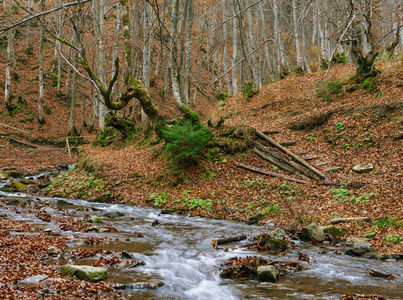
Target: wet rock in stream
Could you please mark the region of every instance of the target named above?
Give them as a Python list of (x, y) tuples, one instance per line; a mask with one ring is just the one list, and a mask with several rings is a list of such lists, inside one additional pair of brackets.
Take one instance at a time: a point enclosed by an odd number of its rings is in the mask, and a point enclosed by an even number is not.
[(117, 290), (123, 290), (128, 291), (132, 290), (145, 289), (155, 289), (163, 286), (163, 282), (155, 281), (151, 281), (149, 282), (143, 282), (131, 284), (120, 284), (114, 287), (116, 291)]
[(60, 274), (70, 276), (74, 276), (78, 278), (79, 279), (92, 282), (97, 282), (102, 280), (106, 278), (107, 272), (107, 268), (100, 267), (96, 267), (80, 265), (63, 265), (60, 270)]
[(315, 223), (311, 223), (311, 224), (305, 227), (302, 227), (301, 232), (301, 239), (316, 242), (322, 242), (326, 239), (326, 235), (322, 229)]
[(276, 283), (279, 277), (279, 273), (276, 267), (271, 265), (268, 265), (264, 266), (259, 266), (257, 269), (257, 277), (259, 281), (267, 282), (271, 282)]
[(19, 205), (23, 206), (27, 205), (27, 201), (25, 199), (17, 198), (16, 199), (12, 199), (6, 204), (9, 206)]
[(26, 188), (24, 184), (18, 181), (13, 181), (10, 186), (11, 189), (16, 192), (20, 192), (25, 190)]

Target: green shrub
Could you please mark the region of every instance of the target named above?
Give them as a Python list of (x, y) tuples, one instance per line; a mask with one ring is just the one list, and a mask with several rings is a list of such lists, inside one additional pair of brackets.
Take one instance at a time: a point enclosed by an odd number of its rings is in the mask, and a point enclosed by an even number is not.
[(335, 80), (327, 82), (325, 86), (319, 89), (317, 89), (317, 97), (329, 102), (331, 102), (333, 99), (331, 95), (341, 94), (343, 91), (343, 83), (338, 79)]
[(369, 92), (373, 91), (375, 87), (375, 86), (371, 80), (371, 78), (366, 78), (363, 83), (363, 88), (367, 90)]
[(211, 132), (204, 127), (193, 123), (191, 121), (186, 121), (175, 125), (162, 132), (167, 143), (166, 149), (169, 154), (170, 163), (172, 167), (186, 168), (187, 167), (198, 162), (200, 158), (200, 152), (207, 144), (211, 138)]
[(229, 96), (228, 93), (223, 92), (219, 91), (216, 94), (216, 99), (218, 100), (219, 104), (219, 105), (223, 105), (227, 97)]
[[(331, 66), (338, 64), (347, 64), (348, 62), (346, 58), (345, 53), (338, 53), (334, 55), (330, 63)], [(320, 67), (321, 70), (326, 70), (328, 67), (328, 60), (323, 60), (323, 61)]]
[(252, 80), (248, 80), (245, 84), (242, 90), (243, 94), (243, 96), (246, 100), (250, 98), (259, 93), (259, 89), (258, 88), (254, 88), (254, 84)]
[(94, 143), (95, 146), (98, 146), (105, 147), (109, 145), (113, 142), (117, 135), (117, 131), (113, 129), (105, 129), (105, 130), (99, 133), (97, 137), (97, 139)]

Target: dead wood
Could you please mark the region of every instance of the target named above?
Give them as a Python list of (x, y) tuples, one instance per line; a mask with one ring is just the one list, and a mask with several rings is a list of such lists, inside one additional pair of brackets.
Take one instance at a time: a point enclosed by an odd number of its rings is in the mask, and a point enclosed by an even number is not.
[(327, 172), (337, 171), (341, 169), (342, 169), (343, 166), (334, 166), (336, 167), (331, 167), (327, 168), (324, 170), (322, 171)]
[(330, 163), (332, 161), (325, 161), (323, 162), (319, 162), (314, 165), (319, 166)]
[(368, 217), (352, 217), (348, 218), (342, 218), (332, 219), (330, 220), (331, 224), (336, 225), (334, 224), (345, 223), (351, 221), (364, 221), (368, 222), (372, 220), (372, 218)]
[(280, 131), (263, 131), (264, 134), (268, 135), (272, 135), (280, 133)]
[(236, 165), (239, 167), (252, 171), (266, 175), (275, 177), (279, 177), (285, 179), (289, 181), (305, 184), (308, 184), (308, 182), (290, 177), (289, 176), (273, 172), (258, 168), (246, 165), (242, 163), (235, 162), (235, 166)]
[(246, 239), (247, 237), (247, 236), (243, 234), (244, 235), (229, 237), (218, 239), (214, 239), (211, 241), (211, 245), (215, 248), (217, 248), (218, 245), (226, 244), (228, 243), (241, 241)]
[(253, 151), (255, 153), (267, 161), (276, 166), (279, 167), (279, 168), (292, 173), (295, 174), (297, 173), (297, 170), (294, 169), (287, 164), (284, 163), (278, 160), (269, 154), (268, 153), (264, 153), (260, 151), (256, 148), (254, 148)]
[(282, 146), (261, 132), (257, 130), (256, 129), (256, 134), (277, 148), (290, 156), (298, 162), (304, 166), (309, 169), (319, 177), (317, 180), (323, 179), (327, 177), (326, 176), (318, 170), (306, 162), (306, 161), (299, 157), (295, 154)]
[(268, 148), (257, 142), (253, 144), (260, 150), (266, 154), (270, 155), (278, 160), (284, 164), (288, 165), (292, 170), (291, 172), (295, 174), (300, 174), (303, 178), (308, 179), (318, 179), (318, 176), (308, 169), (292, 161), (286, 157), (283, 157), (273, 151), (270, 151)]
[(19, 140), (17, 140), (8, 136), (1, 134), (0, 135), (0, 136), (4, 138), (5, 139), (9, 140), (11, 143), (24, 146), (33, 148), (37, 148), (36, 146), (29, 143), (24, 142)]
[(376, 277), (389, 278), (395, 278), (395, 275), (388, 273), (375, 269), (371, 269), (369, 273), (369, 275)]
[(306, 160), (306, 161), (316, 159), (321, 157), (319, 156), (313, 156), (309, 157), (303, 159)]
[(292, 146), (296, 144), (298, 142), (294, 141), (287, 141), (285, 142), (280, 142), (279, 144), (285, 147), (290, 146)]

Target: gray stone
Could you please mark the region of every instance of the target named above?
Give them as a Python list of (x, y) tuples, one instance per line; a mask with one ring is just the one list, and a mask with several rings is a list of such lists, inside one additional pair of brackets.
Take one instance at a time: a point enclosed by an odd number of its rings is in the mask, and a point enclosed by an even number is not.
[(89, 232), (93, 232), (91, 231), (98, 232), (99, 232), (99, 228), (96, 226), (91, 226), (85, 231)]
[(355, 171), (357, 173), (366, 173), (371, 171), (375, 168), (374, 167), (373, 163), (369, 162), (367, 163), (362, 163), (357, 165), (353, 167), (353, 171)]
[(124, 213), (118, 212), (109, 212), (107, 213), (106, 213), (102, 216), (110, 218), (124, 217), (125, 215)]
[(347, 246), (362, 247), (371, 247), (372, 245), (371, 243), (361, 239), (352, 237), (347, 239), (346, 244)]
[(107, 268), (78, 265), (63, 265), (60, 270), (60, 274), (68, 276), (74, 276), (78, 278), (79, 279), (92, 282), (97, 282), (102, 280), (106, 278), (107, 272)]
[(279, 273), (276, 267), (271, 265), (268, 265), (264, 266), (259, 266), (257, 269), (257, 277), (259, 281), (268, 282), (273, 282), (273, 283), (277, 282), (278, 276), (279, 278)]
[(302, 227), (301, 232), (301, 238), (305, 240), (316, 242), (322, 242), (326, 239), (326, 235), (322, 229), (316, 224), (315, 223), (311, 223), (311, 224), (305, 227)]
[(270, 232), (269, 233), (272, 238), (283, 240), (283, 239), (286, 234), (285, 230), (280, 228), (277, 229)]
[(44, 275), (34, 275), (36, 276), (32, 276), (27, 278), (23, 280), (24, 283), (31, 284), (39, 284), (39, 283), (48, 279), (48, 277)]
[(58, 255), (59, 251), (59, 250), (56, 246), (53, 246), (49, 247), (47, 251), (48, 255)]
[(11, 206), (12, 205), (27, 205), (27, 201), (25, 199), (21, 199), (17, 198), (18, 199), (12, 199), (6, 204)]
[(369, 254), (365, 257), (370, 258), (376, 258), (376, 253), (375, 250), (369, 247), (361, 247), (357, 248), (353, 248), (346, 251), (345, 254), (352, 256), (362, 256), (367, 253), (374, 253), (375, 255)]
[(122, 251), (121, 257), (127, 259), (134, 259), (134, 256), (128, 252), (126, 251)]
[(397, 259), (395, 260), (400, 259), (401, 255), (394, 253), (392, 254), (390, 254), (390, 258), (393, 259)]
[(57, 203), (58, 206), (73, 205), (73, 204), (67, 201), (63, 200), (58, 200)]
[(47, 167), (43, 166), (40, 166), (37, 168), (38, 172), (46, 172), (47, 171)]
[(48, 233), (52, 232), (52, 229), (51, 228), (47, 228), (43, 230), (44, 233)]

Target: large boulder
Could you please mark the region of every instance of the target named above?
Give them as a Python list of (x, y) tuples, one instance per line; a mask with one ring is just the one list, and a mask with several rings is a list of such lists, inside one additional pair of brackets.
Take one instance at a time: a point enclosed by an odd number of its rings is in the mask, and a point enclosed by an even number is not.
[[(376, 254), (375, 250), (369, 247), (360, 247), (358, 248), (353, 248), (346, 251), (345, 254), (351, 256), (356, 256), (360, 257), (364, 255), (365, 254), (370, 253), (374, 253), (376, 256)], [(373, 257), (369, 257), (367, 254), (367, 258), (371, 258)], [(374, 256), (373, 258), (375, 258)]]
[(265, 266), (259, 266), (257, 269), (257, 276), (258, 280), (265, 282), (277, 282), (279, 275), (279, 273), (276, 267), (271, 265), (267, 265)]
[(282, 252), (288, 249), (288, 244), (283, 239), (273, 238), (270, 234), (266, 234), (264, 240), (264, 242), (263, 247), (267, 249), (269, 251), (277, 251)]
[(13, 191), (20, 192), (26, 189), (25, 185), (18, 181), (13, 181), (10, 186), (10, 187)]
[(93, 282), (97, 282), (102, 280), (106, 278), (107, 272), (107, 268), (97, 267), (78, 265), (63, 265), (60, 270), (60, 274), (68, 276), (74, 276), (82, 280)]
[(362, 163), (357, 165), (353, 167), (353, 171), (355, 171), (357, 173), (366, 173), (371, 171), (375, 168), (374, 167), (373, 163), (369, 162), (367, 163)]
[(347, 246), (362, 247), (371, 247), (372, 245), (371, 243), (361, 239), (352, 237), (347, 239), (346, 244)]
[(301, 237), (304, 241), (305, 240), (316, 242), (322, 242), (326, 239), (326, 235), (322, 229), (315, 223), (311, 223), (310, 225), (301, 228)]

